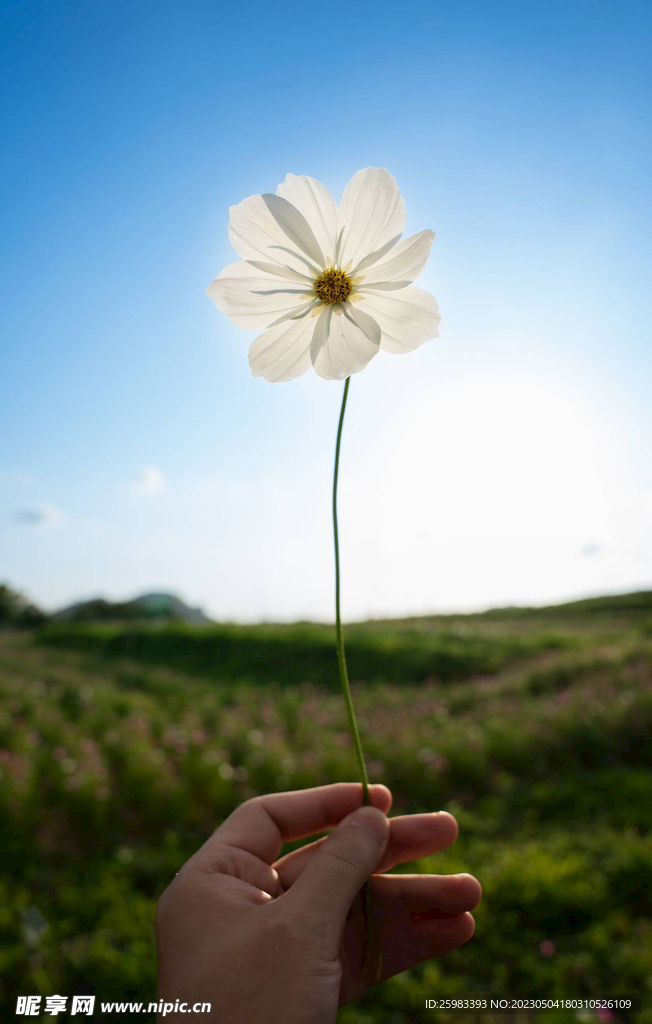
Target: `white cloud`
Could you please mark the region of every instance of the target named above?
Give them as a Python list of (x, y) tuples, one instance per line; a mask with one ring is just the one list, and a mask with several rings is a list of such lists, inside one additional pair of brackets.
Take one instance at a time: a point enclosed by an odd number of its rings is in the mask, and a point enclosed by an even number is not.
[(155, 496), (161, 493), (165, 490), (165, 480), (163, 474), (156, 466), (150, 465), (144, 465), (139, 470), (133, 481), (133, 485), (136, 492), (141, 495), (148, 496)]
[(65, 518), (63, 512), (57, 507), (51, 504), (42, 504), (33, 506), (20, 508), (15, 512), (13, 517), (15, 521), (28, 526), (49, 526), (58, 524)]

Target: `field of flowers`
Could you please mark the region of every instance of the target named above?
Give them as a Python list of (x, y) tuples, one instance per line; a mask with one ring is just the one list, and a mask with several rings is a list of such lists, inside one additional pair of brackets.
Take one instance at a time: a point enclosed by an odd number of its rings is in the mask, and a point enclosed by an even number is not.
[[(450, 850), (403, 870), (474, 873), (485, 890), (471, 942), (445, 957), (373, 989), (361, 1003), (340, 1012), (341, 1024), (409, 1024), (409, 992), (436, 994), (646, 995), (648, 1009), (616, 1019), (652, 1024), (652, 745), (652, 594), (558, 608), (362, 625), (349, 629), (353, 690), (371, 776), (393, 789), (395, 813), (446, 808), (459, 819), (460, 839)], [(0, 1001), (12, 1014), (16, 993), (95, 993), (104, 1000), (155, 998), (153, 919), (156, 898), (183, 862), (237, 804), (251, 795), (357, 778), (343, 703), (338, 692), (330, 629), (312, 626), (225, 627), (198, 631), (62, 625), (40, 633), (0, 633)], [(614, 1019), (585, 1015), (547, 1015), (542, 1021)]]

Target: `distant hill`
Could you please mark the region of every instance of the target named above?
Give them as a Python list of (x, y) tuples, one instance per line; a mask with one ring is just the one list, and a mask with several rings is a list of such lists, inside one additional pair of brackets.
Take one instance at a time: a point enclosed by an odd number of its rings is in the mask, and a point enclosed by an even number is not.
[(538, 607), (514, 607), (498, 609), (492, 609), (484, 614), (488, 616), (494, 615), (499, 617), (516, 616), (530, 616), (534, 614), (544, 614), (555, 615), (559, 613), (583, 614), (613, 614), (645, 612), (652, 612), (652, 591), (639, 591), (629, 593), (592, 597), (554, 605)]
[(412, 623), (430, 623), (437, 624), (467, 622), (471, 624), (476, 622), (497, 620), (506, 622), (512, 620), (535, 621), (547, 619), (588, 618), (597, 617), (631, 618), (635, 619), (652, 613), (652, 590), (591, 597), (563, 603), (543, 606), (515, 606), (497, 607), (478, 612), (435, 613), (397, 618), (371, 620), (370, 625), (392, 624), (398, 627)]
[[(652, 590), (606, 595), (546, 606), (517, 606), (492, 608), (483, 612), (431, 614), (403, 617), (374, 619), (356, 625), (399, 629), (410, 626), (417, 628), (437, 628), (494, 621), (539, 624), (545, 621), (605, 619), (638, 621), (642, 617), (648, 621), (652, 611)], [(113, 602), (101, 597), (77, 602), (51, 615), (46, 615), (7, 585), (0, 585), (0, 627), (37, 626), (47, 619), (54, 623), (112, 621), (175, 621), (190, 625), (217, 625), (201, 609), (192, 607), (173, 594), (162, 592), (147, 593), (124, 602)], [(280, 630), (303, 626), (321, 626), (314, 622), (298, 622), (291, 625), (267, 624), (269, 628)]]
[(51, 616), (53, 622), (79, 622), (105, 620), (173, 620), (195, 625), (210, 625), (213, 621), (200, 609), (191, 607), (174, 595), (165, 593), (147, 593), (126, 602), (112, 602), (100, 597), (72, 604)]

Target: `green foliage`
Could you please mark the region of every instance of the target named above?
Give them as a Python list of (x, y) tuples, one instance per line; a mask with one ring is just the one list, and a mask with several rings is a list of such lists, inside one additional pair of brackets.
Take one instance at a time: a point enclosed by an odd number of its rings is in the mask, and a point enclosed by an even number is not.
[(34, 628), (42, 624), (46, 618), (43, 612), (21, 594), (6, 584), (0, 584), (0, 628)]
[[(410, 1024), (410, 995), (645, 993), (652, 1003), (652, 846), (648, 840), (652, 821), (652, 645), (639, 624), (649, 612), (630, 609), (620, 621), (558, 618), (491, 616), (361, 625), (346, 631), (354, 665), (354, 698), (372, 780), (386, 782), (394, 792), (393, 814), (447, 808), (459, 819), (460, 839), (448, 851), (397, 870), (475, 873), (484, 887), (474, 938), (459, 950), (379, 986), (341, 1013), (341, 1024)], [(237, 804), (254, 794), (355, 779), (355, 762), (336, 676), (330, 630), (316, 626), (146, 630), (104, 625), (50, 629), (35, 643), (24, 633), (0, 637), (0, 843), (4, 851), (0, 881), (0, 1002), (13, 1009), (15, 993), (71, 993), (89, 986), (104, 1000), (148, 999), (156, 993), (153, 917), (156, 898), (184, 861)], [(578, 1018), (551, 1014), (542, 1019), (549, 1024)], [(652, 1024), (649, 1008), (637, 1020)]]
[[(95, 652), (103, 657), (126, 656), (153, 663), (173, 665), (184, 671), (221, 679), (246, 678), (253, 683), (313, 683), (339, 691), (339, 678), (335, 670), (335, 641), (334, 628), (311, 624), (288, 627), (248, 626), (195, 627), (176, 624), (162, 628), (140, 624), (136, 626), (96, 623), (51, 623), (38, 633), (40, 643)], [(352, 626), (346, 630), (347, 660), (351, 678), (373, 682), (408, 683), (434, 679), (443, 683), (482, 673), (491, 674), (541, 653), (575, 647), (579, 641), (575, 636), (550, 631), (533, 634), (505, 633), (499, 637), (479, 631), (406, 628), (400, 632), (377, 626)]]
[(99, 620), (117, 620), (142, 619), (144, 614), (142, 609), (132, 602), (111, 602), (101, 597), (84, 602), (70, 611), (67, 616), (69, 621), (78, 622), (95, 622)]

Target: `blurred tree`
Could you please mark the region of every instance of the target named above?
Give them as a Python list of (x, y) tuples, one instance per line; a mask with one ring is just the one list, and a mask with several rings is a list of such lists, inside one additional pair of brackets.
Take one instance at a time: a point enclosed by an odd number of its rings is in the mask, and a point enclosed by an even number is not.
[(192, 608), (172, 594), (160, 593), (145, 594), (125, 602), (113, 602), (100, 597), (76, 603), (61, 610), (53, 615), (53, 621), (86, 622), (105, 620), (117, 621), (150, 619), (172, 621), (176, 620), (193, 624), (210, 624), (211, 620), (198, 608)]
[(71, 621), (81, 622), (101, 620), (105, 619), (112, 620), (118, 620), (138, 618), (142, 618), (142, 612), (129, 603), (111, 602), (102, 598), (97, 598), (76, 605), (59, 614)]
[(36, 606), (27, 600), (23, 595), (6, 584), (0, 584), (0, 627), (27, 628), (33, 628), (43, 623), (47, 616)]

